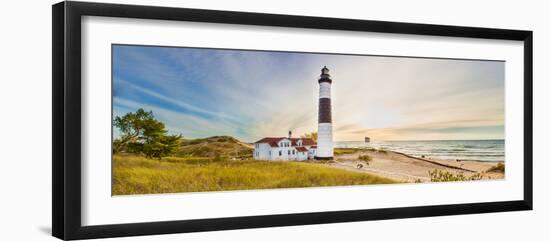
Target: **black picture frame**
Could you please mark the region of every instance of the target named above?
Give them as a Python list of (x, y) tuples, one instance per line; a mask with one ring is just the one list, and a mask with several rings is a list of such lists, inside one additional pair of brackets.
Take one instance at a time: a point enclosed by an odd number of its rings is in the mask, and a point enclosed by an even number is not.
[[(52, 235), (61, 239), (80, 239), (175, 233), (298, 225), (420, 217), (509, 211), (533, 210), (532, 165), (532, 76), (533, 32), (529, 31), (406, 23), (313, 17), (178, 8), (79, 2), (61, 2), (52, 6), (52, 60), (53, 64), (52, 77), (53, 82), (52, 167), (53, 178), (52, 187)], [(204, 219), (89, 226), (82, 226), (81, 221), (81, 123), (81, 20), (82, 16), (96, 16), (184, 21), (306, 28), (318, 29), (358, 31), (435, 36), (464, 37), (472, 38), (523, 41), (524, 45), (524, 185), (523, 199), (498, 202), (470, 203), (451, 205), (440, 205), (413, 207), (339, 211)]]

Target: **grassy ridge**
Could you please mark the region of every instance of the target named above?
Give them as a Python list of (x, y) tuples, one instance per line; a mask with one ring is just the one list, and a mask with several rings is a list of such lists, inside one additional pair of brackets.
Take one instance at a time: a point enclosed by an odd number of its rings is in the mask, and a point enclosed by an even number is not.
[(175, 156), (180, 157), (209, 157), (222, 156), (243, 159), (252, 158), (253, 149), (251, 145), (246, 144), (232, 137), (226, 136), (213, 136), (213, 137), (194, 139), (182, 139), (180, 147), (176, 151)]
[(367, 174), (336, 169), (312, 163), (260, 161), (250, 160), (232, 161), (201, 157), (169, 157), (159, 161), (138, 156), (124, 155), (113, 155), (113, 195), (143, 194), (189, 192), (261, 189), (326, 186), (338, 186), (395, 183), (391, 180)]

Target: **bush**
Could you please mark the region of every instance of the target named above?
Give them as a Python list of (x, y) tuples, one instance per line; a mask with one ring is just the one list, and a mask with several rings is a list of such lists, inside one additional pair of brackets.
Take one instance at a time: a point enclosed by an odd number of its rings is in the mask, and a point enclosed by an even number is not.
[(369, 165), (372, 160), (372, 158), (368, 155), (359, 155), (358, 159), (361, 161), (366, 162), (367, 165)]
[(504, 163), (500, 162), (498, 163), (496, 163), (498, 164), (486, 170), (488, 171), (485, 172), (495, 172), (504, 173), (505, 171), (505, 167)]
[(441, 182), (462, 181), (469, 181), (480, 180), (484, 177), (479, 173), (476, 173), (468, 177), (466, 176), (462, 173), (454, 174), (450, 172), (446, 171), (440, 170), (435, 169), (434, 171), (428, 171), (432, 182)]
[(213, 162), (222, 162), (226, 160), (227, 159), (223, 157), (219, 154), (216, 154), (214, 158), (213, 157)]

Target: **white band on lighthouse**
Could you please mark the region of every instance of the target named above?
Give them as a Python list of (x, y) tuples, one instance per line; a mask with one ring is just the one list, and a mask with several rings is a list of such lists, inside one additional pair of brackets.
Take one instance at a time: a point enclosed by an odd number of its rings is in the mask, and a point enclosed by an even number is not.
[(332, 127), (332, 123), (319, 123), (318, 126), (318, 142), (317, 157), (322, 157), (320, 158), (329, 157), (333, 157), (333, 142)]
[(331, 84), (327, 82), (323, 82), (321, 83), (320, 84), (320, 91), (319, 98), (331, 98)]

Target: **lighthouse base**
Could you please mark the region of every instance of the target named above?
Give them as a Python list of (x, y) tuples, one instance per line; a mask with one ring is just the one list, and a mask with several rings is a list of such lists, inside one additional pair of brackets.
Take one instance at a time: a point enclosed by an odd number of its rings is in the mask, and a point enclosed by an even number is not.
[(315, 156), (314, 159), (317, 160), (333, 160), (333, 159), (332, 155), (331, 157), (323, 157)]

